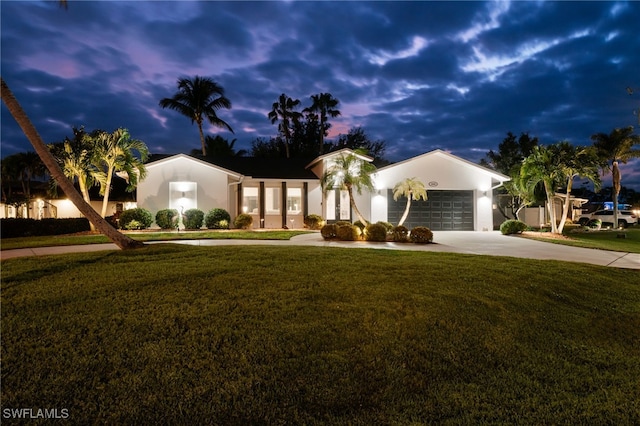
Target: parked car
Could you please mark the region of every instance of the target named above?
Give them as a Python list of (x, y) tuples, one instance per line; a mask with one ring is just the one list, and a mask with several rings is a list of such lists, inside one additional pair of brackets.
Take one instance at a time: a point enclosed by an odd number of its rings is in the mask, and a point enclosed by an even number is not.
[[(613, 225), (613, 220), (614, 210), (599, 210), (591, 214), (581, 216), (578, 221), (580, 225), (587, 225), (590, 221), (598, 219), (602, 221), (603, 224), (606, 223)], [(630, 225), (638, 224), (638, 218), (635, 213), (629, 210), (618, 210), (618, 227), (626, 227)]]

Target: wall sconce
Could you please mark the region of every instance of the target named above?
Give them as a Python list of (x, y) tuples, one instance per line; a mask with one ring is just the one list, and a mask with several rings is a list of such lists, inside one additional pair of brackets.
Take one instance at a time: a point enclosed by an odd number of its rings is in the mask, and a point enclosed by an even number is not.
[(483, 194), (484, 197), (487, 197), (487, 191), (484, 191)]
[(182, 194), (182, 198), (185, 198), (185, 193), (183, 190)]

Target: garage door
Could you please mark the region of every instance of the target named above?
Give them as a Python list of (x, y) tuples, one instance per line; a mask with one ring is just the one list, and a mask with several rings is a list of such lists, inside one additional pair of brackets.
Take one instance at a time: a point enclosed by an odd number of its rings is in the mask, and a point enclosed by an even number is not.
[[(416, 226), (425, 226), (433, 230), (474, 230), (473, 203), (473, 191), (444, 191), (428, 190), (428, 200), (412, 201), (409, 215), (403, 225), (410, 229)], [(388, 190), (388, 221), (394, 225), (398, 223), (406, 207), (406, 198), (401, 198), (397, 201), (393, 200), (393, 192)]]

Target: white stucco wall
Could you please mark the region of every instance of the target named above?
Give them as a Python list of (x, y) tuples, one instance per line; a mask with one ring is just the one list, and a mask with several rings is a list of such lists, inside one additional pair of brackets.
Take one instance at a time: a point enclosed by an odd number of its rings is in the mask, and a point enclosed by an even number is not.
[(474, 190), (474, 230), (479, 231), (488, 231), (493, 229), (492, 193), (491, 188), (496, 185), (496, 178), (507, 178), (447, 153), (438, 150), (380, 169), (376, 174), (374, 178), (376, 188), (380, 193), (374, 192), (371, 196), (370, 202), (371, 212), (371, 221), (388, 221), (387, 210), (387, 189), (391, 189), (399, 182), (407, 178), (417, 178), (422, 181), (427, 189), (427, 193), (431, 190)]
[(230, 212), (235, 210), (235, 206), (230, 205), (229, 184), (238, 181), (239, 177), (217, 167), (183, 155), (178, 155), (147, 165), (147, 178), (139, 184), (137, 190), (137, 196), (138, 206), (149, 210), (154, 214), (160, 210), (170, 208), (170, 182), (196, 182), (196, 207), (206, 213), (213, 208), (222, 208)]

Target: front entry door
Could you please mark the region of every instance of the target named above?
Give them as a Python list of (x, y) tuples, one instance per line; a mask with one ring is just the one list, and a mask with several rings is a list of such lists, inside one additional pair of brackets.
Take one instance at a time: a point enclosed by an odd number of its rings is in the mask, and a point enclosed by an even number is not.
[(326, 200), (326, 219), (329, 221), (337, 221), (335, 220), (347, 221), (351, 221), (351, 210), (348, 191), (344, 190), (331, 190), (327, 191)]

